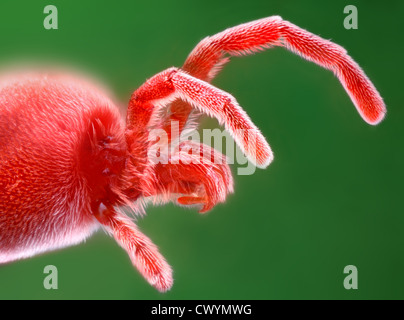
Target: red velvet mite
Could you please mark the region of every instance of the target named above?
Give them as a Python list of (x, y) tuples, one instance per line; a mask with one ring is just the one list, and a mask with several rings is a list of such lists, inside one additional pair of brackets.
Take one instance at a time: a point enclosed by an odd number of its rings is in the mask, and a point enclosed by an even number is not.
[[(160, 128), (170, 133), (172, 121), (176, 121), (181, 131), (195, 125), (201, 113), (216, 118), (232, 135), (235, 141), (248, 158), (259, 167), (264, 168), (273, 160), (273, 154), (266, 140), (232, 95), (213, 86), (210, 82), (232, 56), (242, 56), (275, 46), (284, 47), (317, 64), (334, 72), (346, 90), (363, 119), (373, 126), (382, 120), (386, 111), (382, 98), (369, 79), (342, 47), (308, 32), (277, 16), (273, 16), (234, 27), (202, 40), (190, 54), (182, 68), (170, 68), (152, 77), (133, 93), (130, 99), (125, 123), (116, 107), (103, 91), (81, 79), (64, 75), (46, 74), (8, 75), (0, 82), (0, 263), (6, 263), (56, 249), (77, 244), (91, 235), (101, 226), (126, 250), (132, 262), (149, 283), (160, 291), (166, 291), (173, 285), (172, 270), (151, 240), (141, 233), (133, 221), (124, 214), (122, 208), (129, 207), (140, 213), (146, 200), (153, 199), (162, 202), (172, 201), (183, 206), (199, 205), (202, 213), (225, 201), (227, 195), (233, 191), (233, 180), (228, 164), (212, 161), (218, 152), (205, 145), (197, 145), (191, 141), (183, 141), (167, 163), (154, 163), (148, 156), (149, 149), (156, 143), (148, 138), (151, 130)], [(207, 152), (189, 153), (190, 148), (198, 147)], [(175, 157), (192, 161), (172, 161)]]

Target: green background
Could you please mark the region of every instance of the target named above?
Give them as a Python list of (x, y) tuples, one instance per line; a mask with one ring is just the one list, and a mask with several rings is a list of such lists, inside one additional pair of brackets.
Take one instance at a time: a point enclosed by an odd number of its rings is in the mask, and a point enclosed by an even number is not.
[[(275, 161), (265, 170), (257, 170), (253, 176), (236, 176), (235, 193), (206, 216), (171, 205), (148, 208), (148, 215), (138, 222), (140, 228), (155, 242), (174, 269), (175, 284), (170, 292), (161, 294), (147, 284), (132, 266), (125, 252), (106, 234), (99, 232), (84, 244), (0, 267), (0, 299), (400, 299), (404, 298), (403, 138), (404, 132), (402, 42), (404, 6), (403, 1), (237, 1), (91, 1), (87, 0), (2, 1), (0, 5), (0, 31), (1, 35), (0, 68), (4, 69), (27, 61), (62, 65), (84, 71), (101, 80), (125, 106), (133, 90), (152, 75), (170, 66), (181, 66), (191, 49), (203, 38), (238, 24), (271, 15), (279, 15), (297, 25), (343, 46), (362, 67), (385, 99), (388, 111), (385, 121), (375, 128), (363, 122), (339, 82), (331, 73), (281, 48), (276, 48), (256, 55), (233, 60), (212, 83), (233, 94), (268, 139), (275, 153)], [(359, 15), (359, 30), (347, 30), (343, 28), (344, 6), (356, 4)], [(57, 6), (59, 13), (59, 30), (45, 30), (43, 8), (49, 3)], [(359, 273), (359, 290), (345, 290), (343, 269), (346, 265), (356, 265)], [(59, 272), (59, 290), (45, 290), (43, 269), (46, 265), (55, 265)], [(214, 126), (217, 122), (208, 120), (204, 126)]]

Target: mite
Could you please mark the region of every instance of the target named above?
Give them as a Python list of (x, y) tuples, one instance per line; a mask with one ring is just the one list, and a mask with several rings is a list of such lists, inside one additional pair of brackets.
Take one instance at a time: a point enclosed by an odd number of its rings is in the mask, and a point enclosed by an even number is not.
[[(199, 206), (201, 212), (209, 211), (217, 204), (225, 201), (227, 195), (233, 191), (232, 173), (226, 162), (213, 161), (216, 156), (225, 157), (208, 146), (189, 141), (182, 141), (167, 163), (154, 163), (147, 154), (156, 143), (149, 138), (149, 131), (160, 128), (170, 134), (174, 121), (181, 131), (196, 126), (200, 115), (215, 117), (232, 135), (235, 141), (248, 158), (260, 168), (265, 168), (273, 159), (273, 154), (266, 140), (232, 95), (213, 86), (210, 82), (232, 56), (242, 56), (276, 46), (284, 47), (306, 59), (334, 72), (347, 92), (362, 118), (369, 124), (376, 125), (383, 119), (386, 111), (384, 103), (378, 92), (362, 70), (342, 47), (302, 29), (278, 16), (274, 16), (235, 26), (201, 41), (190, 54), (181, 68), (170, 68), (151, 77), (130, 96), (125, 122), (114, 102), (102, 90), (79, 77), (53, 73), (39, 73), (5, 75), (0, 84), (0, 263), (7, 263), (56, 249), (80, 243), (102, 226), (127, 252), (133, 264), (151, 285), (163, 292), (171, 288), (173, 281), (171, 268), (150, 239), (141, 233), (136, 225), (124, 212), (129, 208), (136, 213), (142, 213), (145, 203), (151, 201), (165, 203), (171, 201), (182, 206)], [(202, 152), (190, 152), (198, 146)], [(173, 161), (173, 159), (192, 160), (188, 161)]]

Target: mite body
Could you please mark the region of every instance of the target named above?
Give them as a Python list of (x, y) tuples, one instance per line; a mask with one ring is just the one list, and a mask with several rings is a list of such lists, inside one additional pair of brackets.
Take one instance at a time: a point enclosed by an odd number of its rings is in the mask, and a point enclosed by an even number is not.
[(125, 161), (126, 150), (124, 136), (124, 124), (116, 107), (103, 93), (77, 79), (60, 76), (39, 75), (31, 74), (3, 82), (0, 89), (0, 262), (7, 262), (26, 257), (45, 251), (81, 242), (95, 230), (99, 224), (93, 215), (91, 205), (111, 186), (117, 182), (117, 177)]
[[(154, 129), (162, 129), (169, 133), (173, 122), (179, 125), (180, 131), (196, 126), (196, 120), (203, 114), (217, 118), (233, 136), (236, 142), (249, 159), (259, 167), (265, 168), (273, 159), (273, 154), (266, 140), (232, 95), (213, 86), (209, 83), (232, 56), (248, 54), (274, 46), (282, 46), (334, 72), (346, 90), (363, 119), (370, 124), (377, 124), (382, 120), (386, 111), (382, 98), (361, 69), (346, 53), (342, 47), (321, 38), (275, 16), (240, 25), (203, 39), (190, 54), (182, 68), (170, 68), (152, 77), (133, 93), (130, 99), (125, 122), (116, 106), (101, 89), (77, 77), (55, 74), (34, 74), (7, 76), (0, 82), (0, 263), (6, 263), (81, 242), (101, 226), (127, 251), (132, 262), (149, 283), (162, 292), (172, 287), (172, 270), (155, 246), (122, 211), (121, 207), (128, 207), (137, 213), (142, 212), (144, 200), (152, 199), (161, 203), (170, 201), (185, 206), (199, 206), (202, 213), (225, 201), (227, 195), (233, 191), (233, 181), (229, 166), (223, 161), (214, 160), (226, 158), (208, 146), (183, 140), (169, 160), (188, 160), (154, 163), (148, 156), (148, 151), (157, 142), (149, 140), (149, 132)], [(162, 108), (168, 108), (170, 112), (162, 112)]]

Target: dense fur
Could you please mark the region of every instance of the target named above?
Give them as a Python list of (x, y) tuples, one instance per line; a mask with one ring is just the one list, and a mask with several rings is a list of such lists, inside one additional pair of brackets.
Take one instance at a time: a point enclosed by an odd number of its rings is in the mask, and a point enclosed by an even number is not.
[[(91, 205), (112, 182), (103, 172), (110, 165), (100, 149), (104, 138), (110, 136), (118, 141), (115, 149), (126, 151), (123, 137), (124, 127), (121, 117), (113, 103), (94, 87), (77, 79), (64, 76), (30, 74), (25, 76), (10, 76), (0, 85), (0, 263), (31, 256), (38, 253), (78, 243), (90, 235), (99, 225), (93, 215)], [(101, 127), (105, 132), (99, 132)]]

